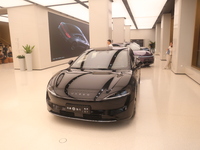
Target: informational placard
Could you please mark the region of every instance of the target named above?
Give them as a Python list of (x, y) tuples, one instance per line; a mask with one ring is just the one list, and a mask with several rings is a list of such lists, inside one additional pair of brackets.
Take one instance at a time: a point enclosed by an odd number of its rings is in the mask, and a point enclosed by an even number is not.
[(49, 12), (48, 14), (49, 24), (50, 43), (51, 57), (51, 61), (55, 61), (68, 58), (77, 56), (81, 54), (84, 51), (89, 48), (89, 26), (88, 24), (77, 21), (54, 14)]

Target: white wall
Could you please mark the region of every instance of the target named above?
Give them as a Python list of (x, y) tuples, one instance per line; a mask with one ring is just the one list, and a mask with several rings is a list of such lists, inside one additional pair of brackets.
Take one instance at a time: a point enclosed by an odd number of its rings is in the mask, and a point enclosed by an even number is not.
[(175, 7), (174, 26), (174, 34), (173, 38), (174, 44), (174, 51), (172, 59), (172, 68), (173, 72), (178, 73), (184, 73), (191, 77), (193, 79), (200, 84), (200, 71), (196, 69), (191, 66), (192, 60), (193, 47), (195, 23), (196, 7), (196, 0), (189, 0), (191, 1), (185, 0), (176, 0), (175, 3)]
[[(30, 44), (31, 45), (35, 45), (35, 47), (33, 53), (33, 69), (43, 69), (54, 66), (66, 63), (68, 62), (68, 59), (65, 59), (57, 61), (51, 62), (50, 44), (49, 35), (48, 14), (48, 9), (44, 7), (42, 7), (35, 5), (27, 5), (29, 6), (16, 7), (12, 8), (8, 8), (9, 24), (13, 54), (14, 64), (14, 68), (17, 69), (19, 68), (19, 63), (16, 57), (16, 56), (20, 54), (24, 54), (23, 50), (22, 49), (22, 45)], [(50, 11), (54, 13), (56, 12)]]
[(149, 41), (153, 41), (154, 43), (155, 39), (155, 29), (148, 29), (140, 30), (142, 29), (135, 30), (137, 29), (132, 29), (131, 32), (130, 39), (144, 39), (144, 47), (149, 47)]

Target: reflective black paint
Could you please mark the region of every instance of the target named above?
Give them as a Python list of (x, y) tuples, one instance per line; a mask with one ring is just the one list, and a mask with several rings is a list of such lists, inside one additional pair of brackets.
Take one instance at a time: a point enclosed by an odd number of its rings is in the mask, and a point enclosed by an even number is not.
[(82, 120), (97, 121), (116, 121), (131, 118), (134, 114), (135, 110), (136, 98), (136, 91), (140, 76), (140, 67), (136, 66), (132, 51), (127, 49), (121, 49), (119, 50), (111, 50), (116, 51), (110, 61), (110, 64), (113, 64), (113, 58), (117, 56), (117, 52), (118, 53), (123, 50), (128, 52), (127, 59), (131, 60), (129, 61), (130, 69), (118, 70), (113, 71), (108, 65), (108, 70), (99, 70), (87, 69), (83, 70), (79, 69), (73, 69), (70, 67), (57, 73), (50, 81), (47, 88), (47, 98), (46, 96), (48, 110), (52, 113), (63, 117)]

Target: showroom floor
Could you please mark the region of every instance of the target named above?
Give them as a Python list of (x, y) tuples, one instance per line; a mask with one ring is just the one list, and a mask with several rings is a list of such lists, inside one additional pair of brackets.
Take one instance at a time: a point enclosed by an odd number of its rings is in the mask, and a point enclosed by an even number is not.
[(138, 95), (136, 115), (132, 120), (128, 121), (113, 123), (98, 123), (70, 120), (54, 116), (48, 112), (46, 108), (45, 97), (46, 85), (51, 76), (58, 71), (66, 67), (66, 65), (63, 65), (41, 71), (34, 71), (30, 72), (26, 71), (13, 70), (13, 64), (0, 64), (0, 136), (0, 149), (3, 150), (200, 150), (200, 85), (185, 75), (176, 75), (169, 70), (163, 70), (165, 61), (160, 61), (159, 56), (156, 56), (155, 64), (147, 68), (142, 68), (141, 82)]

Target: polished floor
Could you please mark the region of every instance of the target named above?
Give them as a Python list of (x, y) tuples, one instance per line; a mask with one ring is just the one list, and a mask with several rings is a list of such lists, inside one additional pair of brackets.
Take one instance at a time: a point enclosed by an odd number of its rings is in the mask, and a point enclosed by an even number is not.
[(160, 61), (159, 56), (156, 56), (155, 64), (147, 68), (142, 68), (141, 81), (139, 88), (138, 94), (136, 115), (132, 120), (114, 123), (98, 123), (70, 120), (54, 116), (48, 112), (46, 108), (45, 97), (46, 85), (51, 76), (58, 71), (66, 67), (66, 65), (63, 65), (41, 71), (22, 71), (13, 69), (13, 64), (0, 64), (0, 149), (3, 150), (200, 150), (200, 85), (185, 75), (176, 75), (169, 70), (163, 69), (166, 62)]

